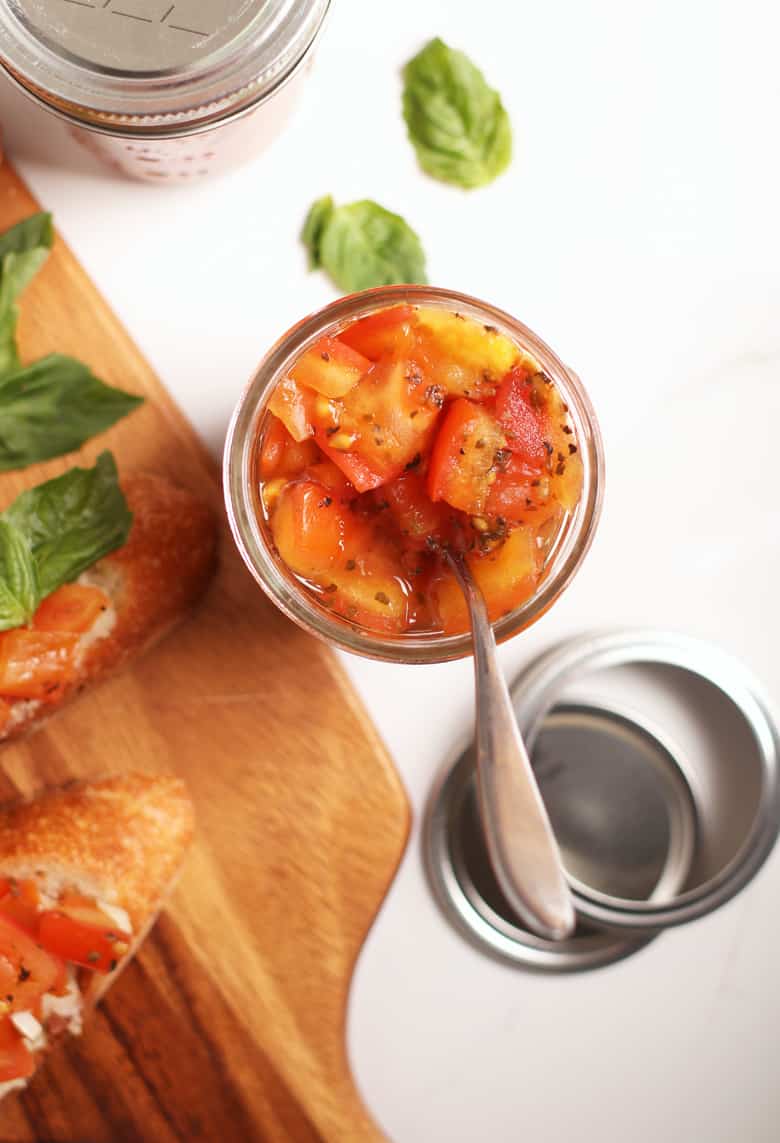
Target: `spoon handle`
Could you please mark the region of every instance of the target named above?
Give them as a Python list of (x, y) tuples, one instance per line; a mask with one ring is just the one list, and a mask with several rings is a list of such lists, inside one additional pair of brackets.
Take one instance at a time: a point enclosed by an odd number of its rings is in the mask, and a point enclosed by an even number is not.
[(564, 939), (574, 931), (575, 916), (571, 895), (564, 873), (559, 850), (517, 724), (506, 683), (498, 661), (496, 644), (484, 599), (460, 553), (449, 551), (445, 554), (464, 593), (469, 607), (473, 638), (476, 693), (476, 751), (479, 800), (488, 851), (496, 878), (509, 904), (531, 930), (549, 939)]

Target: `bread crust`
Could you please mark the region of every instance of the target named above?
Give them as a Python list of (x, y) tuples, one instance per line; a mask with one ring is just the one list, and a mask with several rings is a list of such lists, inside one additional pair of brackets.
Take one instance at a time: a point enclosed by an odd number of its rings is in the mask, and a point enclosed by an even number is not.
[(216, 520), (211, 508), (191, 492), (156, 474), (137, 474), (122, 481), (122, 488), (134, 519), (126, 545), (97, 562), (88, 573), (107, 589), (116, 611), (116, 622), (109, 633), (88, 646), (73, 680), (50, 701), (34, 703), (21, 699), (9, 702), (12, 716), (0, 732), (0, 743), (28, 734), (88, 686), (114, 674), (157, 642), (183, 618), (205, 590), (216, 567)]
[(125, 908), (130, 916), (135, 934), (139, 936), (156, 915), (163, 899), (175, 881), (194, 832), (194, 810), (184, 782), (172, 776), (132, 773), (85, 783), (75, 783), (43, 793), (37, 799), (0, 807), (0, 876), (55, 881)]

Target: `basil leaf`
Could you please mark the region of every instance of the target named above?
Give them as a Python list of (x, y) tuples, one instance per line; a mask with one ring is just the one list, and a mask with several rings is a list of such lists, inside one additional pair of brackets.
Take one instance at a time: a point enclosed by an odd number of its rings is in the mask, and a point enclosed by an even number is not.
[(27, 541), (21, 531), (8, 521), (0, 517), (0, 630), (5, 630), (23, 625), (31, 619), (40, 601), (40, 595), (36, 567)]
[(133, 519), (118, 483), (117, 468), (112, 454), (106, 451), (100, 455), (94, 467), (90, 469), (75, 467), (58, 477), (23, 492), (3, 514), (3, 519), (19, 530), (28, 542), (36, 565), (41, 599), (63, 584), (71, 581), (102, 557), (126, 542)]
[(301, 236), (302, 241), (309, 251), (309, 270), (319, 268), (321, 264), (320, 246), (322, 235), (326, 225), (334, 210), (333, 197), (328, 195), (316, 200), (310, 209), (305, 221)]
[(15, 301), (46, 259), (53, 240), (53, 230), (51, 214), (39, 213), (28, 218), (0, 234), (0, 376), (19, 365), (15, 336), (18, 313)]
[(315, 202), (308, 215), (302, 237), (309, 244), (312, 265), (321, 265), (344, 292), (353, 292), (372, 287), (400, 283), (425, 283), (425, 257), (418, 236), (398, 214), (393, 214), (369, 199), (334, 208), (331, 198), (324, 198)]
[(8, 253), (25, 253), (41, 247), (48, 249), (52, 246), (54, 234), (51, 214), (47, 212), (41, 212), (27, 218), (0, 234), (0, 261)]
[(0, 471), (15, 469), (74, 450), (94, 435), (104, 430), (142, 403), (142, 398), (105, 385), (82, 363), (70, 357), (54, 354), (13, 372), (0, 381)]
[(481, 72), (464, 53), (451, 49), (440, 38), (430, 41), (404, 68), (403, 112), (410, 140), (415, 148), (420, 166), (437, 179), (467, 188), (479, 187), (490, 182), (507, 168), (511, 159), (512, 146), (511, 125), (498, 93), (488, 86)]

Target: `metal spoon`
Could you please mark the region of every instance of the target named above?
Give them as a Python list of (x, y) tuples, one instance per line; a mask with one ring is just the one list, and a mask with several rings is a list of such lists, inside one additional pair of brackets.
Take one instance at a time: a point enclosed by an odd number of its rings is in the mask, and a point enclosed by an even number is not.
[(448, 548), (441, 548), (441, 554), (448, 561), (465, 596), (469, 610), (473, 639), (476, 693), (476, 741), (477, 783), (488, 851), (496, 878), (509, 904), (531, 930), (548, 939), (566, 939), (575, 928), (575, 914), (558, 847), (515, 719), (506, 683), (499, 666), (495, 641), (484, 598), (461, 554)]

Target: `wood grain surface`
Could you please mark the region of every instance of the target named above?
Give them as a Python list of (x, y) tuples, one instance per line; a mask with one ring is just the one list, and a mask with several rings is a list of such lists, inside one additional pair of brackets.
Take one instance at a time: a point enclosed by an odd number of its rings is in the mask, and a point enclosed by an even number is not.
[[(90, 692), (26, 741), (3, 748), (0, 798), (34, 794), (48, 784), (130, 768), (173, 770), (187, 780), (195, 802), (199, 832), (181, 881), (151, 936), (108, 994), (81, 1038), (55, 1048), (27, 1091), (0, 1104), (0, 1142), (75, 1141), (82, 1143), (209, 1141), (229, 1143), (381, 1140), (352, 1083), (343, 1040), (347, 994), (357, 954), (397, 867), (408, 833), (408, 804), (394, 769), (333, 654), (289, 623), (265, 600), (236, 555), (224, 525), (219, 573), (201, 607), (182, 627), (129, 671)], [(108, 382), (147, 396), (146, 405), (73, 456), (0, 478), (0, 509), (25, 487), (112, 447), (124, 472), (146, 469), (165, 473), (222, 506), (215, 467), (148, 365), (59, 237), (50, 259), (21, 300), (20, 345), (24, 362), (55, 350), (79, 356)], [(0, 168), (0, 230), (33, 212), (38, 206), (8, 164)], [(219, 333), (211, 330), (202, 348), (214, 357), (214, 385), (220, 385)]]

